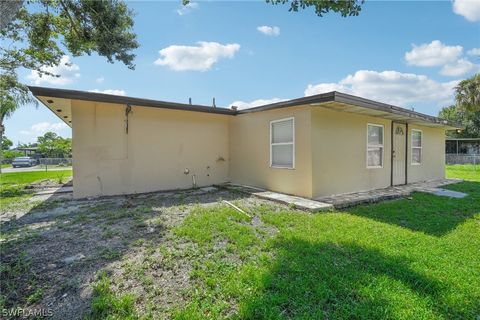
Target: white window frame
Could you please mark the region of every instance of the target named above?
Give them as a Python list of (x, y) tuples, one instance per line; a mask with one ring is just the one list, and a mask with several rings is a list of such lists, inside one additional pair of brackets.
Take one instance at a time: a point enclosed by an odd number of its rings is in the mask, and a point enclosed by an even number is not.
[[(384, 164), (384, 152), (385, 148), (384, 144), (385, 138), (385, 129), (384, 125), (379, 124), (367, 123), (366, 142), (366, 168), (369, 169), (378, 169), (383, 168)], [(368, 141), (368, 127), (371, 126), (382, 127), (382, 144), (380, 145), (370, 145)], [(370, 147), (375, 148), (381, 147), (382, 150), (381, 155), (381, 166), (369, 166), (368, 163), (368, 151)]]
[[(422, 165), (423, 159), (423, 131), (419, 129), (412, 129), (411, 132), (411, 165)], [(420, 132), (421, 139), (420, 142), (420, 147), (414, 147), (413, 144), (413, 132), (415, 131)], [(419, 163), (413, 161), (413, 149), (420, 149), (420, 162), (417, 162)]]
[[(270, 148), (270, 168), (283, 169), (287, 169), (291, 170), (295, 169), (295, 118), (293, 117), (290, 117), (286, 118), (275, 120), (270, 121), (270, 136), (269, 140)], [(292, 131), (293, 129), (292, 138), (292, 142), (273, 143), (272, 140), (272, 132), (273, 124), (278, 122), (289, 121), (287, 120), (292, 120)], [(292, 165), (291, 167), (277, 166), (273, 165), (273, 146), (277, 146), (275, 145), (292, 145), (292, 150), (293, 154)]]

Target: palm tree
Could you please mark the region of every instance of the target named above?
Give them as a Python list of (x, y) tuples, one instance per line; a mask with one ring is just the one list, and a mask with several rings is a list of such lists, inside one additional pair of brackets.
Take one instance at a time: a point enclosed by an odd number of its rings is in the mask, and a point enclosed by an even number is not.
[(468, 79), (464, 80), (459, 83), (455, 89), (455, 95), (456, 103), (460, 110), (464, 110), (472, 112), (480, 112), (480, 72)]

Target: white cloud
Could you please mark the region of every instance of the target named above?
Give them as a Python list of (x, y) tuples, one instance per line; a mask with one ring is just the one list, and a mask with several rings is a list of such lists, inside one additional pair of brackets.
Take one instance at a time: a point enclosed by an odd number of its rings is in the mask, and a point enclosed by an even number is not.
[(235, 101), (230, 104), (229, 107), (234, 106), (236, 106), (239, 110), (251, 108), (258, 106), (274, 103), (284, 101), (287, 99), (273, 98), (271, 99), (260, 99), (249, 102), (239, 101)]
[(472, 22), (475, 22), (480, 21), (480, 1), (476, 0), (454, 0), (453, 3), (453, 10), (456, 14), (461, 15), (468, 20)]
[(104, 76), (101, 76), (95, 79), (97, 80), (94, 80), (98, 83), (103, 83), (105, 79)]
[(466, 59), (459, 59), (459, 60), (451, 64), (447, 64), (441, 69), (440, 74), (447, 76), (461, 76), (468, 73), (475, 72), (480, 70), (480, 66), (473, 63)]
[(27, 136), (31, 136), (32, 138), (36, 138), (37, 136), (41, 136), (47, 132), (56, 132), (54, 133), (60, 134), (66, 130), (67, 129), (69, 129), (68, 125), (63, 122), (54, 123), (46, 122), (40, 122), (31, 126), (29, 130), (22, 130), (19, 132), (23, 135)]
[(181, 5), (181, 7), (176, 11), (178, 15), (182, 16), (199, 7), (199, 4), (196, 2), (191, 2), (186, 5)]
[(198, 46), (172, 45), (160, 50), (159, 52), (162, 57), (153, 62), (158, 65), (167, 66), (171, 69), (177, 71), (207, 71), (221, 58), (233, 58), (236, 52), (240, 49), (240, 45), (235, 43), (225, 45), (215, 42), (198, 42)]
[(107, 89), (103, 90), (95, 89), (91, 89), (93, 90), (89, 90), (89, 92), (100, 93), (115, 95), (119, 95), (124, 96), (126, 95), (126, 92), (124, 90), (114, 89)]
[(269, 36), (279, 36), (280, 34), (280, 28), (277, 26), (267, 26), (263, 25), (265, 26), (258, 26), (257, 29), (259, 32)]
[(405, 106), (414, 102), (432, 102), (445, 105), (453, 100), (453, 88), (458, 84), (458, 80), (447, 82), (438, 82), (429, 78), (424, 75), (411, 74), (394, 71), (385, 71), (381, 72), (365, 70), (360, 70), (351, 75), (349, 75), (337, 83), (322, 83), (313, 85), (309, 84), (305, 91), (305, 96), (323, 93), (331, 91), (338, 91), (355, 95), (370, 99), (401, 106)]
[[(411, 65), (427, 67), (438, 66), (442, 66), (439, 74), (446, 76), (461, 76), (471, 72), (474, 72), (480, 69), (480, 66), (475, 64), (464, 58), (462, 59), (463, 47), (459, 45), (455, 46), (448, 46), (437, 40), (430, 42), (432, 43), (417, 45), (413, 44), (413, 49), (405, 54), (405, 60)], [(480, 49), (472, 49), (466, 53), (470, 55), (480, 54)]]
[(51, 73), (55, 75), (59, 75), (59, 77), (50, 76), (46, 75), (41, 76), (37, 71), (31, 71), (29, 75), (27, 75), (27, 79), (31, 80), (34, 84), (39, 85), (44, 82), (49, 84), (56, 85), (65, 85), (71, 83), (76, 79), (80, 78), (80, 72), (79, 74), (80, 67), (77, 65), (72, 63), (69, 56), (66, 55), (61, 58), (59, 66), (45, 66), (41, 68), (44, 71)]
[(469, 55), (474, 56), (480, 56), (480, 48), (474, 48), (470, 50), (466, 53)]
[(442, 43), (438, 40), (435, 40), (430, 43), (418, 45), (413, 44), (413, 49), (405, 54), (405, 60), (411, 65), (428, 67), (435, 66), (441, 66), (455, 61), (461, 56), (463, 48), (462, 46), (447, 46)]

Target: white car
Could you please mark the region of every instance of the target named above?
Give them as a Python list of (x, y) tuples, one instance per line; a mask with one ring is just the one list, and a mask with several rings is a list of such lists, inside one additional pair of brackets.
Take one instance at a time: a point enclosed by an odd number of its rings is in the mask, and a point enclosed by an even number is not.
[(37, 160), (33, 158), (26, 156), (24, 157), (16, 157), (12, 162), (12, 166), (13, 168), (20, 167), (29, 167), (33, 166), (37, 164)]

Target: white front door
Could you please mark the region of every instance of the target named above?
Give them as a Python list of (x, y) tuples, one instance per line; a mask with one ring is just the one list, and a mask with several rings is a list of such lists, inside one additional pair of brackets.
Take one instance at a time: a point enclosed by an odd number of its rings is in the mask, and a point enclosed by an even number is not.
[(406, 156), (406, 137), (407, 133), (405, 124), (401, 124), (393, 123), (393, 155), (392, 153), (393, 160), (393, 185), (398, 185), (405, 184)]

